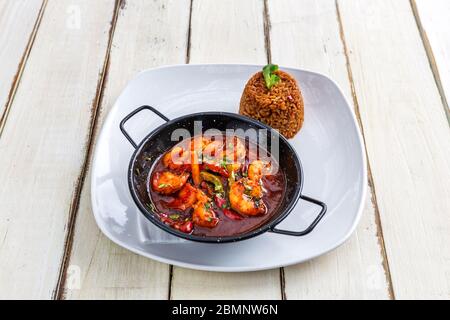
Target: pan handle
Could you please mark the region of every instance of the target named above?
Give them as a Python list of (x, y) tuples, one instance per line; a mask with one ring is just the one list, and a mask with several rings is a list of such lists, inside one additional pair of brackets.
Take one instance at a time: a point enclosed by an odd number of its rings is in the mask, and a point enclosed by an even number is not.
[(131, 137), (126, 130), (124, 126), (127, 121), (142, 110), (149, 110), (151, 111), (167, 122), (171, 120), (165, 116), (153, 107), (146, 105), (144, 105), (136, 109), (126, 116), (120, 123), (120, 129), (123, 134), (126, 138), (132, 145), (135, 149), (136, 149), (138, 145), (137, 145)]
[(304, 200), (315, 204), (321, 207), (321, 210), (312, 223), (305, 229), (301, 231), (292, 231), (280, 229), (275, 228), (275, 226), (270, 229), (271, 232), (285, 235), (296, 236), (303, 236), (309, 233), (313, 230), (323, 217), (325, 214), (327, 210), (327, 208), (326, 204), (318, 200), (302, 195), (301, 194), (299, 198)]

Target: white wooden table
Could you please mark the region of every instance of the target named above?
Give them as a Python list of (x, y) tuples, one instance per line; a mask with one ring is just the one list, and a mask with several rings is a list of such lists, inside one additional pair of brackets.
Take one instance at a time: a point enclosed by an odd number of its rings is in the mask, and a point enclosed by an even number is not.
[[(233, 298), (237, 299), (372, 298), (379, 299), (450, 298), (450, 108), (450, 0), (432, 0), (146, 0), (0, 0), (0, 298), (115, 298), (162, 299)], [(369, 166), (369, 194), (360, 224), (350, 240), (333, 252), (304, 264), (262, 272), (229, 274), (194, 271), (162, 264), (131, 253), (110, 242), (97, 228), (90, 207), (90, 165), (99, 129), (113, 103), (128, 81), (140, 70), (166, 64), (215, 62), (220, 63), (266, 63), (270, 60), (280, 65), (298, 67), (325, 73), (338, 82), (352, 102), (364, 136)]]

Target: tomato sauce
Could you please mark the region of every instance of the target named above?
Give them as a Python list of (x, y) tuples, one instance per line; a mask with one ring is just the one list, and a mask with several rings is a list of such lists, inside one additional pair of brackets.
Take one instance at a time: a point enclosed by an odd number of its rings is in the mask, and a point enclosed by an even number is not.
[[(205, 154), (198, 151), (207, 149), (208, 142), (194, 150), (198, 158), (198, 168), (204, 177), (214, 176), (216, 184), (204, 179), (200, 182), (195, 180), (193, 176), (195, 171), (191, 169), (191, 163), (179, 163), (178, 168), (168, 167), (164, 159), (175, 147), (180, 146), (185, 150), (189, 150), (189, 142), (194, 141), (195, 137), (189, 140), (184, 140), (160, 156), (149, 171), (147, 178), (147, 191), (152, 205), (162, 221), (180, 231), (206, 237), (222, 237), (239, 235), (256, 229), (263, 225), (274, 216), (283, 198), (286, 187), (286, 180), (282, 169), (276, 162), (275, 158), (266, 151), (260, 148), (251, 142), (233, 136), (235, 147), (238, 143), (245, 147), (245, 158), (242, 162), (241, 167), (230, 174), (228, 164), (237, 162), (237, 151), (225, 152), (223, 154), (236, 157), (221, 166), (211, 166)], [(190, 206), (183, 209), (173, 208), (169, 205), (179, 197), (180, 191), (169, 194), (165, 194), (163, 189), (168, 186), (168, 182), (157, 184), (161, 180), (155, 181), (162, 173), (168, 171), (176, 175), (190, 173), (187, 183), (193, 186), (209, 199), (202, 208), (214, 214), (214, 226), (207, 227), (199, 225), (193, 222), (193, 216), (194, 206)], [(229, 194), (231, 185), (241, 180), (248, 181), (248, 169), (252, 162), (248, 159), (259, 160), (258, 154), (265, 154), (265, 164), (269, 163), (271, 168), (275, 168), (279, 170), (268, 170), (258, 181), (262, 191), (262, 197), (254, 198), (244, 194), (243, 198), (256, 201), (256, 205), (265, 206), (264, 214), (250, 215), (235, 210), (230, 203)], [(230, 136), (223, 135), (223, 141), (229, 141)], [(185, 159), (191, 160), (193, 156), (185, 157)], [(225, 143), (223, 150), (227, 150)]]

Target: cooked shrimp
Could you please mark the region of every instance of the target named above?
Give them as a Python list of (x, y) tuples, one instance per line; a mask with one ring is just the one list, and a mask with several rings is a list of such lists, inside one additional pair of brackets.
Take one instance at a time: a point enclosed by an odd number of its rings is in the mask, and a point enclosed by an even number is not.
[(219, 220), (216, 215), (214, 211), (212, 210), (211, 199), (204, 194), (201, 190), (197, 190), (197, 202), (193, 206), (194, 210), (192, 214), (192, 219), (195, 224), (202, 227), (213, 228), (218, 224)]
[(210, 141), (207, 137), (203, 136), (198, 137), (194, 138), (193, 138), (191, 142), (191, 150), (194, 151), (201, 152), (210, 142)]
[(255, 160), (249, 165), (248, 170), (248, 178), (254, 181), (259, 181), (263, 176), (268, 174), (270, 171), (270, 163), (265, 162), (261, 160)]
[(228, 162), (233, 163), (237, 163), (242, 164), (245, 158), (246, 154), (246, 149), (244, 144), (241, 139), (235, 136), (234, 135), (231, 139), (227, 136), (226, 143), (227, 143), (225, 153), (226, 158)]
[(210, 141), (205, 138), (199, 137), (191, 141), (190, 139), (187, 143), (186, 140), (184, 140), (175, 146), (168, 152), (163, 156), (162, 161), (163, 165), (168, 168), (172, 170), (176, 170), (191, 171), (192, 155), (196, 148), (198, 154)]
[(170, 169), (175, 170), (188, 170), (190, 169), (189, 160), (189, 153), (185, 149), (180, 146), (175, 146), (171, 151), (166, 153), (163, 157), (162, 161), (164, 166)]
[(156, 172), (153, 176), (152, 180), (152, 184), (153, 190), (159, 193), (164, 194), (170, 194), (174, 193), (182, 188), (186, 183), (189, 177), (189, 173), (185, 172), (179, 175), (173, 173), (168, 171), (161, 172)]
[(262, 184), (258, 181), (256, 181), (248, 179), (243, 179), (244, 186), (246, 191), (246, 194), (253, 198), (259, 199), (262, 198), (263, 194), (263, 189)]
[(194, 206), (194, 210), (192, 214), (192, 218), (194, 223), (195, 224), (202, 227), (212, 228), (216, 226), (218, 224), (219, 220), (216, 216), (215, 212), (212, 210), (209, 203), (197, 202)]
[(203, 158), (202, 160), (203, 164), (203, 168), (220, 174), (221, 176), (228, 177), (229, 173), (226, 168), (226, 163), (224, 160), (224, 144), (222, 139), (218, 140), (214, 140), (207, 144), (203, 151)]
[[(229, 140), (215, 140), (206, 145), (203, 151), (203, 163), (206, 168), (222, 175), (226, 177), (230, 176), (234, 172), (238, 172), (240, 169), (245, 158), (246, 150), (244, 145), (240, 139), (236, 137), (231, 138), (233, 139), (227, 138)], [(224, 145), (226, 141), (227, 145)]]
[(202, 151), (209, 142), (209, 140), (202, 136), (200, 137), (194, 138), (191, 142), (191, 164), (192, 178), (196, 186), (199, 186), (202, 180), (201, 181), (200, 170), (200, 160), (202, 153)]
[(181, 210), (185, 210), (193, 206), (194, 204), (197, 200), (197, 194), (198, 190), (191, 185), (190, 183), (186, 183), (182, 189), (179, 192), (176, 198), (170, 202), (166, 203), (167, 207), (168, 207)]
[(223, 140), (215, 140), (211, 141), (205, 146), (203, 150), (203, 154), (206, 159), (206, 160), (210, 160), (210, 158), (214, 158), (221, 159), (221, 158), (223, 154)]
[(207, 160), (216, 160), (220, 161), (226, 158), (228, 162), (232, 163), (241, 161), (245, 158), (246, 152), (245, 146), (242, 141), (237, 136), (231, 137), (233, 138), (228, 137), (224, 139), (215, 140), (210, 142), (205, 146), (203, 150), (203, 154)]
[(239, 213), (252, 216), (265, 214), (267, 209), (261, 198), (262, 196), (262, 189), (260, 185), (254, 181), (247, 179), (243, 178), (232, 184), (230, 190), (229, 195), (229, 199), (231, 208)]

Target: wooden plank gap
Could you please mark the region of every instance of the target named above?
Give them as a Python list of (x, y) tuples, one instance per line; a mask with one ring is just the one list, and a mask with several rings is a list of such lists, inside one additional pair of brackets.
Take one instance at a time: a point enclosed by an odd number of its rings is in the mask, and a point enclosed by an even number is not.
[[(192, 22), (193, 0), (190, 0), (189, 16), (188, 21), (187, 39), (186, 50), (186, 56), (185, 63), (189, 65), (190, 59), (191, 37), (191, 33), (192, 27), (191, 29)], [(168, 295), (168, 300), (172, 300), (172, 290), (173, 270), (173, 265), (169, 265), (169, 274)]]
[[(189, 16), (188, 21), (187, 39), (186, 50), (186, 55), (185, 64), (189, 64), (190, 60), (190, 56), (191, 38), (191, 26), (192, 16), (193, 0), (190, 0)], [(169, 275), (168, 296), (168, 300), (172, 300), (172, 290), (173, 270), (173, 265), (169, 265)]]
[[(385, 245), (378, 203), (377, 200), (375, 186), (373, 182), (372, 172), (366, 147), (364, 151), (367, 161), (368, 182), (371, 188), (371, 201), (373, 205), (375, 213), (375, 221), (377, 232), (377, 237), (380, 245), (381, 251), (383, 268), (385, 272), (386, 279), (388, 286), (388, 292), (390, 299), (395, 300), (395, 293), (393, 287), (391, 273)], [(353, 79), (353, 75), (350, 62), (348, 48), (345, 37), (343, 24), (340, 11), (338, 0), (335, 0), (337, 20), (338, 21), (340, 36), (344, 51), (347, 72), (350, 85), (355, 114), (358, 122), (364, 143), (365, 145), (366, 143), (363, 126), (360, 113), (359, 102), (357, 97)]]
[(195, 0), (190, 0), (189, 16), (188, 25), (187, 37), (186, 54), (186, 64), (189, 64), (190, 60), (191, 46), (191, 38), (192, 24), (192, 20), (193, 2)]
[(448, 121), (450, 126), (450, 110), (449, 106), (442, 83), (439, 71), (436, 60), (434, 55), (433, 50), (426, 32), (422, 24), (416, 2), (415, 0), (410, 0), (411, 9), (417, 25), (418, 30), (426, 52), (430, 67), (432, 71), (435, 82), (438, 89), (445, 112)]
[(91, 108), (91, 115), (90, 124), (86, 146), (85, 156), (80, 174), (75, 185), (75, 188), (70, 206), (68, 219), (66, 236), (64, 244), (64, 252), (59, 271), (59, 275), (56, 287), (54, 291), (53, 299), (58, 300), (64, 299), (64, 285), (66, 280), (67, 270), (71, 254), (73, 238), (77, 214), (80, 202), (81, 193), (89, 167), (89, 161), (92, 151), (94, 145), (93, 140), (96, 131), (99, 109), (102, 102), (105, 85), (107, 78), (110, 62), (110, 54), (115, 30), (120, 10), (124, 8), (125, 0), (115, 0), (115, 5), (109, 33), (108, 43), (102, 70), (101, 70), (95, 96)]
[(16, 74), (14, 76), (10, 91), (8, 95), (4, 111), (3, 112), (0, 117), (0, 138), (1, 136), (6, 122), (18, 87), (29, 56), (34, 43), (35, 38), (43, 17), (48, 0), (43, 0), (42, 4), (37, 17), (31, 33), (26, 47), (19, 64), (17, 70)]
[[(267, 58), (267, 62), (269, 65), (272, 61), (271, 47), (270, 34), (271, 25), (270, 20), (269, 8), (268, 4), (268, 0), (263, 0), (263, 17), (264, 35), (265, 47)], [(280, 266), (279, 270), (280, 274), (280, 282), (281, 298), (282, 300), (286, 300), (285, 284), (285, 277), (284, 268)]]
[(270, 33), (271, 26), (270, 22), (270, 18), (268, 6), (268, 0), (264, 0), (264, 7), (263, 16), (264, 30), (265, 46), (267, 54), (267, 62), (270, 64), (272, 60), (271, 48)]
[(173, 271), (173, 265), (170, 265), (169, 268), (169, 277), (168, 294), (168, 300), (172, 300), (172, 287)]
[(279, 269), (280, 273), (280, 280), (281, 298), (283, 300), (287, 300), (287, 297), (285, 287), (285, 272), (283, 267), (282, 267)]

